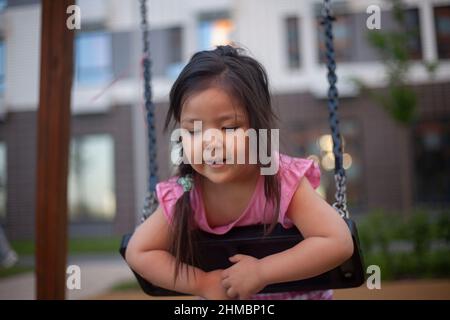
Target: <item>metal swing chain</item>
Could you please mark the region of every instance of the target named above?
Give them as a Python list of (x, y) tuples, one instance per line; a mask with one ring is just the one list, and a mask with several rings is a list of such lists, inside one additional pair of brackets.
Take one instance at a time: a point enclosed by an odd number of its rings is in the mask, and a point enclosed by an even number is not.
[(333, 151), (335, 158), (335, 172), (334, 176), (336, 187), (336, 192), (335, 196), (336, 202), (332, 205), (342, 217), (349, 218), (349, 214), (346, 202), (346, 175), (343, 166), (343, 162), (341, 137), (339, 127), (339, 121), (337, 113), (338, 105), (338, 91), (336, 85), (337, 80), (336, 71), (335, 53), (334, 49), (332, 24), (335, 19), (332, 13), (330, 2), (329, 0), (324, 0), (322, 14), (322, 24), (324, 25), (325, 33), (326, 61), (328, 72), (327, 76), (329, 84), (328, 95), (328, 99), (329, 121), (332, 135), (333, 145)]
[(146, 220), (151, 213), (157, 208), (158, 203), (155, 192), (156, 184), (158, 180), (157, 175), (158, 168), (156, 158), (157, 153), (156, 148), (156, 132), (154, 122), (154, 104), (152, 100), (151, 73), (151, 69), (152, 63), (150, 53), (149, 28), (147, 18), (147, 11), (146, 0), (140, 0), (141, 25), (143, 49), (144, 54), (143, 59), (144, 97), (145, 104), (148, 136), (148, 167), (149, 173), (147, 193), (144, 202), (142, 213), (141, 223)]

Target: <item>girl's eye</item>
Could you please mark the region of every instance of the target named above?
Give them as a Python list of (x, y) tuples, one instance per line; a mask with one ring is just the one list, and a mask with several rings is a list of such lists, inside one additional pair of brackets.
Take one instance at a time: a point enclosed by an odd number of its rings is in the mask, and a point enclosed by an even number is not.
[(224, 130), (235, 130), (240, 127), (236, 126), (234, 127), (223, 127)]
[[(224, 127), (221, 129), (226, 130), (235, 130), (239, 128), (239, 126), (234, 126), (236, 127)], [(188, 130), (189, 134), (193, 135), (200, 134), (201, 132), (201, 130), (197, 131), (189, 131)]]

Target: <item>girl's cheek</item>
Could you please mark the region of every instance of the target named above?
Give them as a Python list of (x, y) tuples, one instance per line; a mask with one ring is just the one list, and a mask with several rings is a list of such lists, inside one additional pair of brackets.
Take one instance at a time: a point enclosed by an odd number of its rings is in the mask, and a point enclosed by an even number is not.
[(191, 138), (184, 138), (182, 142), (183, 152), (184, 156), (184, 160), (192, 164), (193, 162), (193, 153), (192, 155), (193, 150), (192, 148), (193, 146), (191, 140)]
[(201, 164), (202, 158), (202, 146), (201, 139), (194, 136), (189, 139), (183, 139), (183, 150), (188, 162), (192, 165), (197, 165)]
[[(251, 151), (250, 139), (247, 135), (243, 134), (235, 137), (234, 146), (233, 145), (234, 151), (233, 149), (234, 157), (236, 163), (241, 164), (248, 164), (249, 162), (249, 154)], [(237, 159), (244, 159), (245, 163), (237, 162)], [(253, 153), (256, 155), (256, 152)]]

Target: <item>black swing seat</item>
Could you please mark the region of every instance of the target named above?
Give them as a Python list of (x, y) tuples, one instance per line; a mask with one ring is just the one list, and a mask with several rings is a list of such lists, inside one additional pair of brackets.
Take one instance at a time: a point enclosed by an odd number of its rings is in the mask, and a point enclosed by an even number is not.
[[(296, 227), (288, 229), (283, 228), (281, 224), (277, 224), (273, 231), (268, 235), (264, 236), (264, 224), (250, 226), (236, 227), (223, 235), (218, 235), (200, 231), (197, 238), (198, 261), (195, 266), (205, 271), (210, 271), (218, 269), (225, 269), (233, 265), (227, 258), (238, 253), (260, 258), (286, 250), (294, 246), (304, 239)], [(365, 272), (356, 226), (352, 219), (344, 218), (351, 232), (354, 245), (354, 251), (352, 257), (336, 268), (312, 278), (296, 281), (267, 285), (260, 293), (271, 293), (293, 291), (335, 289), (357, 287), (365, 283)], [(182, 294), (155, 286), (133, 271), (141, 288), (146, 294), (154, 296), (169, 296)], [(125, 253), (131, 234), (127, 234), (123, 237), (120, 249), (121, 256), (125, 258)]]

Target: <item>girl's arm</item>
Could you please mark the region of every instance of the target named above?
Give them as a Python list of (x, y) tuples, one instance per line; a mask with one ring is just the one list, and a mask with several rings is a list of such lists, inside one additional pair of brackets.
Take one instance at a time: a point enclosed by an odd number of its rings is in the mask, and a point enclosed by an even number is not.
[(188, 266), (189, 274), (188, 278), (184, 263), (174, 286), (174, 279), (175, 257), (168, 252), (170, 237), (170, 228), (160, 206), (142, 225), (141, 225), (137, 228), (129, 242), (126, 253), (126, 260), (132, 269), (153, 284), (160, 287), (183, 293), (195, 295), (201, 295), (203, 291), (200, 280), (204, 278), (205, 272), (192, 266)]
[(258, 261), (258, 270), (264, 285), (275, 283), (299, 280), (312, 277), (335, 268), (352, 256), (354, 248), (351, 234), (347, 225), (334, 208), (324, 201), (312, 187), (307, 179), (303, 177), (286, 213), (303, 235), (304, 241), (289, 249), (279, 253), (268, 256)]
[(286, 214), (293, 222), (305, 238), (299, 244), (287, 250), (259, 259), (249, 256), (240, 254), (230, 257), (230, 261), (235, 264), (222, 272), (222, 284), (227, 291), (228, 296), (234, 298), (247, 299), (251, 296), (270, 284), (299, 280), (313, 277), (336, 267), (351, 257), (354, 248), (351, 234), (346, 224), (336, 211), (321, 198), (314, 190), (307, 179), (302, 180), (292, 199)]

